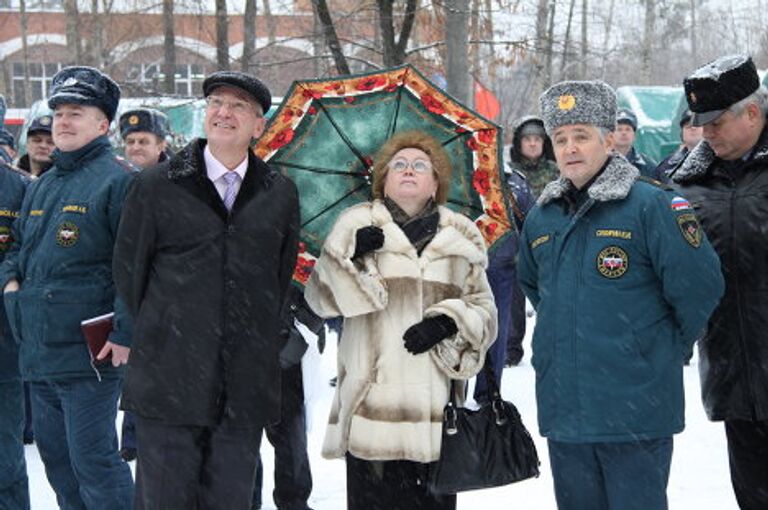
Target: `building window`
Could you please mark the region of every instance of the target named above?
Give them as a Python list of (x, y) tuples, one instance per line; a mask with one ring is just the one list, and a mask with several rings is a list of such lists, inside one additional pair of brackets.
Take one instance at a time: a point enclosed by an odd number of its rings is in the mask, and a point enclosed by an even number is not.
[(176, 94), (184, 96), (198, 96), (202, 95), (202, 83), (205, 78), (203, 65), (194, 64), (183, 64), (176, 66), (175, 81), (175, 90)]
[(159, 91), (163, 76), (161, 72), (161, 64), (157, 62), (153, 63), (130, 64), (127, 69), (125, 80), (126, 82), (138, 85), (138, 87), (147, 91)]
[[(23, 107), (31, 105), (34, 101), (45, 98), (50, 88), (53, 76), (64, 66), (62, 63), (30, 63), (28, 68), (29, 80), (29, 85), (25, 87), (24, 66), (23, 62), (13, 62), (12, 67), (12, 84), (14, 105)], [(27, 101), (25, 105), (23, 96), (26, 88), (27, 94)]]

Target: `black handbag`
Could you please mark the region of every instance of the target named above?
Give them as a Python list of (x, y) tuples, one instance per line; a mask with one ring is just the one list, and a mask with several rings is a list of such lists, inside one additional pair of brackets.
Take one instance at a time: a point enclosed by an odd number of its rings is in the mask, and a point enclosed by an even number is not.
[(483, 370), (486, 376), (490, 402), (475, 410), (457, 406), (456, 400), (456, 381), (452, 381), (450, 400), (444, 409), (441, 451), (439, 461), (430, 465), (429, 486), (434, 494), (453, 494), (464, 491), (501, 486), (539, 476), (539, 460), (533, 440), (523, 424), (517, 408), (511, 403), (502, 399), (493, 374), (488, 355)]

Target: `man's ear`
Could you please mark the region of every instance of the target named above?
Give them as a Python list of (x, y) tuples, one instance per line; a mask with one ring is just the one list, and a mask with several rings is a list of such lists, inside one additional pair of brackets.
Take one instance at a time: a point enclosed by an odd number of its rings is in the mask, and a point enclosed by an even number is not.
[(615, 145), (614, 132), (610, 132), (605, 135), (604, 140), (604, 146), (606, 150), (607, 154), (613, 152)]

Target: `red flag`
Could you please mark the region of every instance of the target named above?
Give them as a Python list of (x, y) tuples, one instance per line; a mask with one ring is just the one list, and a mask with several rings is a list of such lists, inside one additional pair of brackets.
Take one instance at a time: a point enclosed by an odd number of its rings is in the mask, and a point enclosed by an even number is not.
[(495, 95), (476, 80), (474, 82), (474, 103), (476, 111), (488, 119), (495, 120), (500, 113), (501, 108), (498, 100)]

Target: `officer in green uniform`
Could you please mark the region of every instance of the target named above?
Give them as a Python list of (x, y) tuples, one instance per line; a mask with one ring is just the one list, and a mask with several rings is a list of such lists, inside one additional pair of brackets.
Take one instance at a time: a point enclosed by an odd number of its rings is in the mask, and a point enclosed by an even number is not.
[(698, 223), (687, 200), (653, 182), (639, 177), (639, 171), (620, 156), (612, 155), (616, 104), (615, 91), (603, 82), (559, 82), (540, 97), (543, 121), (552, 140), (561, 178), (547, 185), (524, 223), (518, 273), (522, 287), (538, 313), (532, 344), (540, 434), (547, 438), (558, 507), (562, 510), (666, 510), (666, 490), (672, 451), (672, 435), (684, 429), (683, 357), (704, 327), (724, 290), (719, 261)]
[[(107, 136), (109, 124), (115, 113), (120, 94), (117, 84), (95, 68), (67, 67), (54, 76), (48, 101), (53, 113), (53, 137), (57, 148), (53, 154), (54, 167), (30, 184), (13, 229), (14, 243), (0, 267), (0, 275), (9, 321), (20, 344), (20, 366), (23, 379), (30, 382), (34, 434), (49, 480), (61, 509), (94, 509), (129, 510), (133, 504), (133, 483), (129, 467), (118, 455), (115, 422), (123, 372), (130, 350), (132, 324), (124, 304), (116, 298), (112, 276), (112, 252), (125, 194), (134, 168), (116, 159)], [(81, 330), (81, 321), (114, 312), (113, 328), (97, 360), (92, 361)]]

